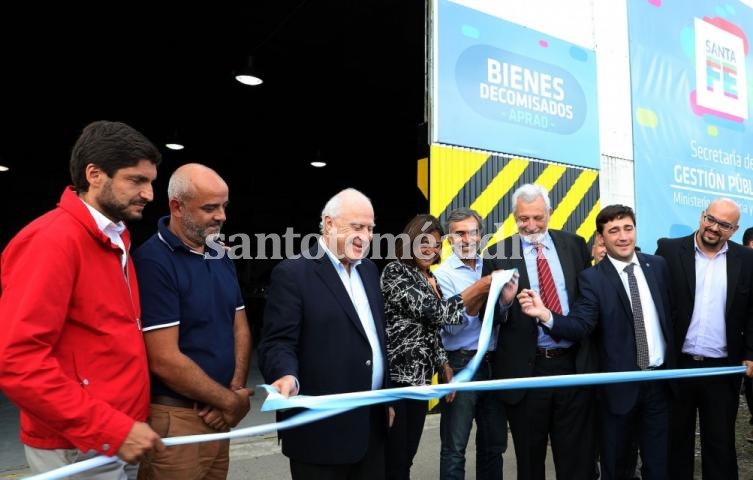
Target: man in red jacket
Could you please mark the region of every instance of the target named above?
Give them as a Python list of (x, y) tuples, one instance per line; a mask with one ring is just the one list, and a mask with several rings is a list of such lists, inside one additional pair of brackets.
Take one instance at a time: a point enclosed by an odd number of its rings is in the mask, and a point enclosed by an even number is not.
[(149, 450), (164, 448), (158, 435), (145, 423), (149, 407), (149, 373), (141, 328), (138, 285), (129, 252), (130, 237), (123, 221), (140, 219), (145, 205), (153, 199), (152, 185), (162, 156), (150, 141), (128, 125), (116, 122), (98, 121), (86, 126), (73, 149), (69, 165), (73, 185), (66, 188), (56, 208), (31, 222), (12, 239), (0, 257), (0, 320), (0, 389), (21, 409), (21, 437), (32, 473), (40, 473), (102, 454), (118, 457), (130, 465), (115, 461), (76, 478), (122, 479), (135, 477), (137, 461)]

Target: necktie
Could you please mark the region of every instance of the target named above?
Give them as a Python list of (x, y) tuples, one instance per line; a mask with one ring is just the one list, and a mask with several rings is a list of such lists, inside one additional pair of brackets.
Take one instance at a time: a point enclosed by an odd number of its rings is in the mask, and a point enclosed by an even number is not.
[(631, 300), (634, 323), (638, 367), (644, 371), (649, 365), (649, 355), (647, 338), (644, 321), (641, 301), (634, 271), (635, 264), (631, 263), (623, 269), (627, 274)]
[(558, 314), (562, 314), (562, 307), (557, 292), (554, 280), (547, 260), (544, 255), (543, 250), (543, 244), (536, 244), (537, 254), (537, 272), (538, 272), (540, 296), (545, 306), (551, 311)]

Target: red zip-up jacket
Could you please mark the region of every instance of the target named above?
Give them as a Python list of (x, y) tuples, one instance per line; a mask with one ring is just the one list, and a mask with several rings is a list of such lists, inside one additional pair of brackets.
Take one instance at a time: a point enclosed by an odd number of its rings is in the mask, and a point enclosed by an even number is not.
[[(121, 265), (121, 250), (100, 230), (91, 213), (69, 186), (63, 193), (58, 207), (31, 222), (14, 237), (2, 253), (0, 262), (0, 388), (21, 410), (21, 441), (28, 446), (45, 449), (77, 448), (83, 451), (94, 450), (110, 456), (117, 452), (135, 422), (147, 420), (150, 396), (148, 366), (140, 323), (140, 307), (135, 272), (129, 254), (125, 274)], [(126, 230), (123, 235), (126, 248), (131, 244)]]

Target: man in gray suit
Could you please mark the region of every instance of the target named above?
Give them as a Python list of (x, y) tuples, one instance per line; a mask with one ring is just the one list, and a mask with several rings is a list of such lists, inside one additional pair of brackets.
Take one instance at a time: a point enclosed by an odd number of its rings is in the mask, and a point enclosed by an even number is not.
[[(515, 448), (519, 480), (544, 480), (547, 444), (550, 439), (557, 477), (573, 480), (591, 480), (594, 476), (595, 463), (594, 430), (592, 415), (592, 393), (589, 387), (504, 390), (499, 393), (506, 410)], [(583, 238), (567, 232), (548, 229), (551, 207), (548, 193), (542, 186), (527, 184), (517, 189), (512, 196), (513, 213), (518, 229), (517, 233), (490, 247), (484, 255), (483, 275), (498, 269), (517, 269), (519, 273), (519, 289), (532, 289), (549, 293), (547, 307), (565, 315), (578, 295), (578, 274), (590, 266), (591, 258)], [(494, 359), (494, 378), (513, 378), (594, 372), (596, 367), (588, 336), (579, 343), (553, 337), (532, 318), (523, 313), (518, 302), (500, 304), (496, 310), (494, 321), (500, 323), (499, 336)]]

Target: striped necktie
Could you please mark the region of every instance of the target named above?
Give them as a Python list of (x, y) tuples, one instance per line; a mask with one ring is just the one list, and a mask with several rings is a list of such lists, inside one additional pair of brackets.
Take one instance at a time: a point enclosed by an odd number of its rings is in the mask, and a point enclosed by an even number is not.
[(547, 260), (544, 255), (543, 246), (540, 242), (536, 244), (537, 254), (537, 270), (539, 282), (539, 293), (544, 304), (552, 313), (562, 314), (562, 307), (557, 292), (555, 283)]

